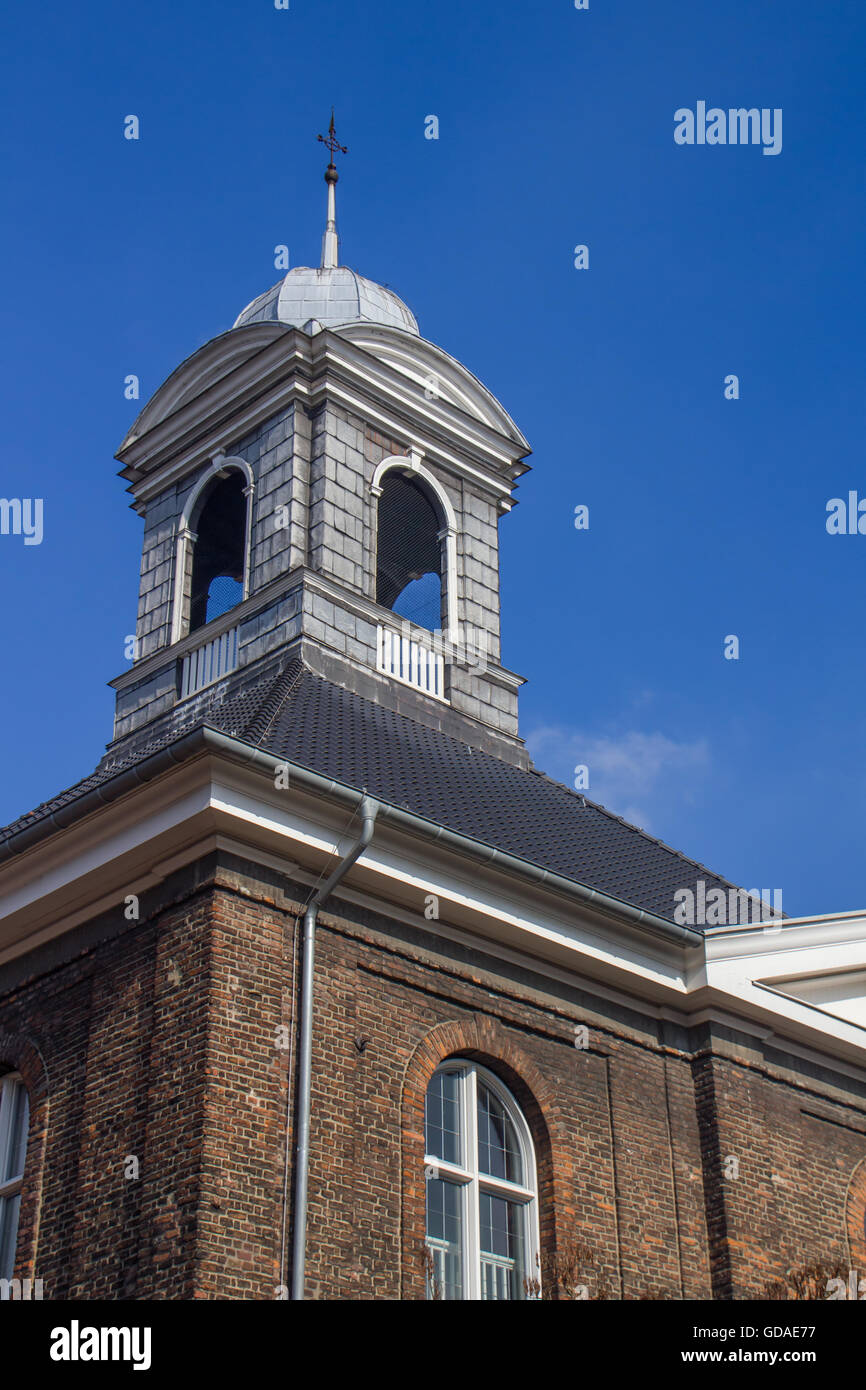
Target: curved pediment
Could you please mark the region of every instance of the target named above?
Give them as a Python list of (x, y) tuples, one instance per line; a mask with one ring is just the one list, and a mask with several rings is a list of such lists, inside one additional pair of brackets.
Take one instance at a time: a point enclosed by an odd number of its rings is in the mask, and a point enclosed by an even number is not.
[(150, 398), (132, 425), (119, 450), (120, 454), (138, 439), (191, 401), (201, 396), (280, 337), (291, 334), (292, 330), (281, 324), (256, 323), (247, 327), (232, 329), (210, 340), (180, 364)]
[(423, 391), (436, 392), (438, 396), (430, 395), (453, 406), (517, 443), (523, 452), (529, 452), (530, 445), (512, 418), (492, 393), (460, 362), (442, 349), (427, 340), (399, 330), (362, 323), (337, 328), (336, 332), (406, 377)]
[[(421, 392), (464, 413), (516, 444), (519, 456), (529, 452), (531, 447), (515, 423), (493, 394), (454, 357), (430, 342), (401, 329), (366, 323), (349, 323), (330, 330), (411, 382)], [(201, 398), (241, 368), (253, 373), (252, 360), (282, 338), (293, 338), (298, 330), (276, 322), (257, 322), (231, 329), (209, 341), (179, 365), (149, 399), (130, 428), (117, 454), (121, 458), (137, 441), (192, 402)], [(306, 334), (315, 338), (322, 326), (312, 322), (306, 326)]]

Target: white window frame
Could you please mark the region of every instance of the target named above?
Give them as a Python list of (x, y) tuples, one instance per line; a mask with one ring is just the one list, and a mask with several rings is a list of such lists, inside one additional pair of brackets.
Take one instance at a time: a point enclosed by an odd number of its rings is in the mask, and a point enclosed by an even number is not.
[[(13, 1138), (12, 1118), (15, 1112), (15, 1092), (19, 1087), (27, 1094), (25, 1082), (19, 1073), (11, 1072), (0, 1075), (0, 1179), (7, 1173)], [(26, 1163), (28, 1134), (24, 1144), (24, 1165), (19, 1173), (8, 1176), (5, 1180), (0, 1180), (0, 1250), (3, 1246), (9, 1199), (21, 1194)], [(17, 1240), (17, 1220), (15, 1238), (12, 1244), (14, 1271), (15, 1247)], [(29, 1099), (28, 1095), (28, 1122), (29, 1118)], [(12, 1278), (12, 1271), (7, 1276)]]
[[(463, 1241), (461, 1255), (463, 1299), (480, 1301), (482, 1297), (480, 1223), (480, 1194), (484, 1192), (510, 1199), (522, 1208), (524, 1224), (523, 1239), (525, 1258), (524, 1278), (537, 1281), (540, 1277), (537, 1174), (534, 1147), (527, 1122), (515, 1098), (494, 1073), (470, 1059), (453, 1058), (437, 1068), (435, 1075), (445, 1072), (458, 1072), (464, 1075), (459, 1087), (460, 1137), (463, 1163), (456, 1164), (425, 1153), (425, 1246), (430, 1250), (426, 1228), (426, 1182), (439, 1177), (459, 1185), (461, 1192), (461, 1226)], [(520, 1150), (527, 1185), (519, 1185), (506, 1180), (479, 1173), (477, 1133), (477, 1088), (479, 1077), (501, 1102), (514, 1128)], [(425, 1141), (426, 1137), (426, 1101), (425, 1097)]]

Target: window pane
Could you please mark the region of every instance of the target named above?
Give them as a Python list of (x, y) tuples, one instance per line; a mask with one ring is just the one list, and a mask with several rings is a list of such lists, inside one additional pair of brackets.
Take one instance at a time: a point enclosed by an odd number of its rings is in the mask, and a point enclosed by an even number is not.
[(0, 1183), (4, 1183), (21, 1176), (24, 1166), (29, 1117), (29, 1104), (27, 1089), (19, 1078), (0, 1078)]
[(478, 1086), (478, 1150), (479, 1172), (520, 1184), (524, 1182), (523, 1164), (514, 1127), (500, 1101), (479, 1079)]
[(456, 1164), (461, 1163), (459, 1087), (462, 1073), (454, 1071), (440, 1071), (433, 1077), (427, 1092), (425, 1110), (425, 1141), (427, 1154)]
[(428, 1281), (428, 1297), (449, 1300), (462, 1299), (462, 1190), (458, 1185), (438, 1179), (427, 1178), (427, 1244), (432, 1260), (432, 1267)]
[(13, 1274), (20, 1202), (20, 1192), (13, 1196), (0, 1199), (0, 1279), (11, 1279)]
[(8, 1170), (5, 1180), (10, 1180), (22, 1175), (24, 1170), (29, 1121), (29, 1099), (27, 1089), (21, 1081), (14, 1085), (11, 1095), (12, 1107)]
[(482, 1191), (479, 1198), (481, 1251), (481, 1299), (521, 1299), (525, 1297), (524, 1281), (525, 1269), (524, 1244), (524, 1209), (518, 1204)]

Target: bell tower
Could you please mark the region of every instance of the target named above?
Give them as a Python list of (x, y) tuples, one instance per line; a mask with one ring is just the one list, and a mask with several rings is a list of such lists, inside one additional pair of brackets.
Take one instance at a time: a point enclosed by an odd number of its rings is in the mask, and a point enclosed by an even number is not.
[(421, 336), (414, 314), (394, 293), (340, 264), (336, 217), (337, 143), (333, 117), (327, 138), (327, 216), (319, 266), (296, 268), (242, 311), (230, 330), (208, 342), (178, 367), (144, 407), (117, 453), (144, 531), (135, 651), (132, 667), (112, 682), (116, 695), (115, 732), (107, 757), (119, 758), (130, 739), (140, 742), (156, 719), (180, 728), (246, 688), (263, 672), (295, 658), (320, 677), (514, 763), (529, 765), (518, 731), (517, 696), (522, 679), (501, 665), (498, 530), (530, 447), (493, 394), (453, 357)]

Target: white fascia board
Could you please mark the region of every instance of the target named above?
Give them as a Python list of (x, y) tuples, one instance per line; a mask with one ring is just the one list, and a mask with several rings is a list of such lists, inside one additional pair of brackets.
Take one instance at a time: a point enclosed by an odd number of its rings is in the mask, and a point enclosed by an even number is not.
[(821, 977), (816, 980), (795, 983), (758, 981), (758, 987), (796, 1005), (801, 1005), (830, 1019), (853, 1025), (866, 1035), (866, 970), (862, 969)]
[(110, 865), (104, 872), (102, 886), (107, 889), (100, 898), (93, 897), (92, 881), (84, 878), (41, 900), (38, 906), (43, 909), (40, 914), (30, 913), (25, 935), (13, 941), (14, 919), (9, 918), (9, 927), (0, 919), (0, 957), (0, 966), (112, 911), (116, 913), (118, 924), (125, 915), (126, 900), (129, 895), (141, 896), (164, 881), (170, 874), (201, 858), (218, 847), (218, 838), (203, 817), (197, 828), (203, 837), (189, 839), (182, 850), (178, 850), (176, 838), (170, 837), (151, 841), (146, 859), (136, 863), (134, 857), (124, 858), (112, 874)]
[(845, 1016), (833, 1013), (826, 1001), (805, 999), (811, 983), (831, 980), (833, 976), (866, 978), (866, 915), (859, 912), (769, 925), (718, 929), (707, 934), (703, 966), (698, 966), (688, 983), (695, 992), (703, 987), (710, 996), (729, 1007), (776, 1018), (773, 1028), (801, 1038), (820, 1032), (829, 1043), (850, 1055), (853, 1048), (860, 1054), (866, 1046), (866, 1017), (863, 1026), (856, 1021), (856, 1008), (847, 1007)]
[(0, 963), (101, 912), (114, 900), (122, 911), (124, 897), (161, 881), (166, 874), (155, 866), (175, 860), (188, 849), (187, 859), (195, 857), (194, 848), (212, 826), (209, 783), (201, 759), (91, 814), (85, 820), (55, 834), (0, 867)]
[[(427, 895), (438, 897), (440, 917), (466, 927), (487, 938), (609, 979), (631, 978), (632, 988), (659, 998), (683, 998), (685, 991), (682, 949), (571, 905), (539, 885), (525, 886), (497, 871), (460, 860), (438, 845), (427, 845), (383, 823), (349, 877), (352, 884), (376, 896), (385, 906), (393, 901), (422, 913)], [(321, 820), (320, 803), (300, 796), (282, 807), (263, 801), (260, 786), (246, 791), (233, 776), (213, 786), (213, 807), (220, 815), (220, 832), (242, 839), (245, 833), (267, 847), (289, 840), (291, 857), (307, 863), (311, 851), (326, 852), (334, 862), (352, 840), (348, 815), (343, 815), (344, 834), (335, 841), (332, 824)]]
[[(862, 1082), (866, 1076), (866, 1055), (862, 1046), (846, 1048), (847, 1061), (841, 1061), (841, 1049), (834, 1044), (832, 1054), (827, 1051), (825, 1037), (819, 1040), (824, 1050), (815, 1045), (814, 1027), (801, 1032), (813, 1042), (795, 1042), (791, 1035), (775, 1034), (773, 1025), (780, 1020), (769, 1018), (766, 1005), (752, 1015), (743, 1011), (735, 1012), (736, 1003), (726, 1010), (723, 996), (717, 1004), (695, 1008), (696, 1000), (688, 997), (675, 1006), (668, 1002), (655, 1003), (644, 993), (638, 994), (603, 982), (598, 978), (555, 963), (498, 940), (492, 949), (488, 940), (474, 932), (460, 928), (441, 920), (429, 920), (392, 902), (388, 906), (389, 916), (429, 933), (514, 964), (523, 969), (591, 994), (647, 1018), (667, 1021), (685, 1030), (707, 1022), (753, 1039), (757, 1048), (773, 1040), (780, 1049), (813, 1065), (828, 1068)], [(381, 901), (370, 895), (347, 886), (345, 880), (339, 887), (337, 896), (373, 912), (381, 909)], [(277, 868), (274, 857), (253, 851), (254, 856)], [(225, 847), (239, 853), (244, 852), (236, 842), (226, 840)], [(301, 870), (298, 876), (301, 881), (316, 881)], [(566, 1005), (562, 1011), (563, 1018), (573, 1012)]]
[(719, 983), (709, 991), (707, 997), (715, 1006), (737, 1014), (764, 1021), (783, 1046), (786, 1039), (798, 1040), (833, 1056), (845, 1057), (866, 1065), (866, 1027), (833, 1015), (821, 1008), (807, 1004), (760, 982), (741, 981), (726, 988)]
[(778, 958), (791, 952), (820, 952), (844, 943), (866, 943), (866, 912), (847, 912), (842, 914), (835, 914), (732, 927), (711, 928), (706, 931), (706, 952), (708, 961)]
[[(221, 758), (202, 756), (149, 782), (0, 866), (0, 960), (30, 949), (35, 935), (59, 934), (113, 895), (118, 903), (143, 880), (159, 881), (159, 864), (174, 859), (208, 834), (219, 833), (269, 851), (283, 861), (321, 870), (345, 850), (355, 829), (347, 808), (306, 792), (276, 790), (272, 776), (235, 765)], [(543, 885), (528, 884), (381, 822), (372, 845), (351, 872), (352, 882), (378, 897), (386, 913), (389, 901), (422, 910), (427, 893), (438, 896), (442, 915), (487, 937), (578, 969), (615, 979), (631, 978), (633, 988), (659, 998), (676, 999), (684, 995), (683, 949), (572, 903)]]
[(855, 969), (866, 962), (866, 914), (850, 913), (837, 917), (824, 917), (790, 922), (708, 930), (705, 936), (703, 960), (694, 962), (689, 980), (690, 990), (708, 986), (727, 990), (743, 987), (746, 983), (798, 978), (805, 980), (837, 970)]
[(849, 972), (866, 969), (866, 939), (858, 940), (824, 941), (820, 947), (800, 948), (793, 944), (786, 949), (756, 953), (745, 958), (740, 957), (717, 959), (708, 958), (706, 965), (707, 983), (734, 982), (740, 980), (752, 980), (766, 983), (816, 980), (838, 972)]
[[(391, 900), (387, 905), (388, 918), (429, 934), (488, 955), (495, 971), (495, 961), (508, 961), (525, 970), (569, 986), (589, 991), (621, 1007), (685, 1027), (689, 1024), (689, 1016), (682, 1007), (674, 1007), (668, 1003), (656, 1005), (643, 996), (635, 996), (605, 985), (600, 980), (541, 958), (517, 947), (506, 946), (500, 938), (492, 945), (489, 939), (439, 918), (427, 918), (425, 914)], [(287, 872), (285, 862), (267, 851), (224, 835), (217, 835), (215, 847), (266, 865), (270, 868)], [(344, 878), (335, 891), (334, 897), (374, 913), (383, 911), (383, 901), (372, 894), (348, 885)], [(292, 866), (293, 876), (298, 883), (313, 886), (319, 881), (314, 873), (296, 864)], [(334, 909), (326, 904), (322, 910), (326, 914)], [(382, 935), (382, 928), (371, 928)], [(566, 1005), (563, 1014), (570, 1012)]]
[[(692, 1018), (717, 1009), (829, 1055), (866, 1062), (866, 1030), (767, 986), (772, 977), (796, 975), (802, 952), (780, 948), (774, 935), (772, 949), (759, 956), (754, 940), (750, 951), (708, 961), (703, 944), (686, 947), (574, 902), (545, 884), (523, 883), (517, 875), (472, 860), (436, 841), (428, 841), (389, 821), (379, 821), (371, 844), (345, 880), (345, 891), (366, 894), (387, 915), (390, 905), (420, 917), (429, 894), (438, 897), (441, 926), (471, 933), (477, 938), (564, 971), (583, 985), (594, 979), (635, 999), (674, 1009), (677, 1017)], [(124, 895), (163, 880), (171, 868), (190, 861), (219, 835), (250, 849), (253, 858), (265, 852), (288, 874), (297, 866), (315, 873), (334, 865), (356, 835), (357, 817), (345, 806), (297, 788), (277, 790), (272, 775), (206, 754), (161, 776), (0, 866), (0, 963), (100, 912), (114, 899), (122, 912)], [(854, 941), (828, 943), (826, 925), (819, 974), (833, 967), (850, 969), (857, 958)], [(803, 935), (815, 926), (803, 922)]]

